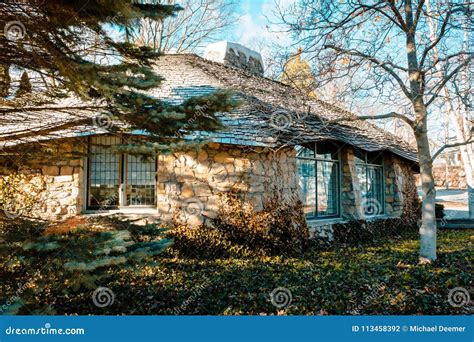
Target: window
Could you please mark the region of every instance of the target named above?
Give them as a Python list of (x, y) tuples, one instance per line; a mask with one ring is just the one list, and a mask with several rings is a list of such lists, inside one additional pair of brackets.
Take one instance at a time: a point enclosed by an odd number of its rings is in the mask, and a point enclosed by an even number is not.
[(301, 192), (300, 194), (304, 207), (304, 211), (308, 218), (326, 218), (339, 216), (339, 155), (337, 146), (329, 142), (324, 143), (313, 143), (302, 146), (296, 146), (297, 152), (297, 156), (299, 183)]
[(121, 143), (121, 138), (110, 136), (96, 136), (90, 138), (89, 144), (88, 181), (88, 197), (87, 201), (88, 207), (94, 208), (103, 207), (132, 206), (154, 206), (155, 202), (156, 186), (155, 182), (156, 168), (156, 158), (143, 159), (143, 157), (117, 153), (112, 147)]
[(384, 213), (384, 199), (383, 192), (384, 188), (382, 158), (382, 154), (379, 152), (366, 152), (359, 149), (355, 149), (356, 165), (356, 174), (359, 181), (361, 192), (363, 214), (367, 217), (380, 215)]

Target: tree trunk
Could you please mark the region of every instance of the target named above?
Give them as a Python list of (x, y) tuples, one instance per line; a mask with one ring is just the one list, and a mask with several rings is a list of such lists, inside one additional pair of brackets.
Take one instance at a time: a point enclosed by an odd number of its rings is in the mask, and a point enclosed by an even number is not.
[(428, 137), (427, 112), (427, 107), (419, 96), (413, 103), (414, 109), (417, 119), (417, 124), (415, 128), (415, 136), (417, 144), (420, 169), (420, 174), (422, 186), (422, 223), (420, 227), (420, 254), (419, 258), (421, 263), (427, 263), (436, 260), (437, 231), (435, 211), (435, 201), (436, 195), (435, 184), (432, 169), (432, 159)]
[(427, 113), (427, 108), (424, 102), (424, 77), (418, 62), (415, 29), (413, 18), (412, 5), (412, 0), (405, 0), (406, 24), (409, 29), (406, 32), (406, 45), (408, 68), (408, 72), (411, 94), (411, 100), (416, 118), (414, 130), (418, 149), (418, 153), (422, 186), (422, 223), (420, 227), (420, 262), (424, 263), (436, 260), (436, 232), (435, 199), (436, 195), (435, 186), (432, 170), (432, 160), (428, 137)]
[(432, 161), (429, 144), (428, 135), (426, 129), (420, 129), (415, 134), (418, 150), (420, 169), (420, 174), (422, 186), (422, 223), (419, 230), (420, 234), (420, 262), (430, 262), (436, 260), (436, 234), (437, 232), (435, 210), (435, 203), (436, 193), (434, 179), (432, 171)]

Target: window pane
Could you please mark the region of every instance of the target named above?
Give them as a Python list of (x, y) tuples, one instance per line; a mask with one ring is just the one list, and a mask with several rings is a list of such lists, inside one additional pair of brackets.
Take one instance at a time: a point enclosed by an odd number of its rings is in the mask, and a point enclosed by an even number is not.
[(120, 164), (120, 155), (113, 152), (111, 147), (121, 142), (118, 137), (103, 136), (91, 137), (90, 155), (90, 183), (89, 206), (114, 206), (118, 205), (119, 200), (118, 191), (119, 193), (120, 176), (119, 172)]
[(364, 214), (369, 217), (383, 214), (384, 210), (383, 193), (383, 180), (382, 167), (363, 165), (356, 165), (356, 171), (361, 190), (361, 197), (363, 200), (363, 204)]
[(333, 216), (338, 214), (338, 181), (339, 175), (338, 168), (338, 164), (334, 162), (329, 162), (317, 161), (317, 206), (318, 216)]
[(312, 144), (307, 144), (309, 145), (301, 146), (299, 145), (295, 146), (297, 153), (297, 157), (306, 158), (313, 158), (315, 157), (314, 148)]
[(356, 173), (359, 183), (361, 195), (362, 198), (366, 198), (367, 194), (367, 173), (366, 166), (364, 165), (356, 164)]
[(354, 151), (355, 159), (356, 163), (366, 163), (366, 156), (365, 151), (361, 150), (362, 149), (356, 148), (354, 146)]
[(126, 189), (127, 205), (155, 205), (155, 177), (156, 159), (154, 158), (144, 159), (139, 156), (127, 155), (127, 185)]
[(303, 202), (305, 214), (309, 216), (314, 216), (316, 213), (316, 166), (315, 161), (298, 159), (297, 161), (298, 165), (298, 172), (299, 184), (301, 200)]
[(372, 202), (373, 207), (368, 209), (370, 214), (377, 215), (383, 213), (383, 191), (382, 172), (382, 168), (378, 167), (369, 166), (367, 170), (368, 176), (367, 194), (367, 198), (372, 199), (371, 204)]

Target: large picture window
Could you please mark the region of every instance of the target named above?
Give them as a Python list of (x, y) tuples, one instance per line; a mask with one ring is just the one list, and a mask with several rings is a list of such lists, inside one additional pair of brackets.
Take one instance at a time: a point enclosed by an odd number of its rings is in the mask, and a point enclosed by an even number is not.
[(358, 178), (361, 191), (361, 197), (363, 201), (362, 208), (364, 211), (364, 215), (368, 217), (380, 215), (384, 214), (384, 197), (383, 192), (384, 188), (383, 173), (383, 162), (381, 153), (377, 152), (366, 152), (359, 149), (355, 149), (356, 165), (356, 173)]
[(302, 146), (296, 146), (297, 152), (298, 173), (301, 199), (304, 205), (304, 209), (305, 213), (308, 218), (326, 218), (339, 216), (339, 155), (337, 146), (329, 142), (323, 143), (313, 143)]
[(152, 158), (144, 159), (143, 157), (117, 153), (113, 147), (121, 143), (121, 138), (112, 136), (95, 136), (90, 138), (89, 145), (88, 182), (88, 196), (87, 203), (90, 208), (127, 206), (154, 206), (155, 202), (156, 186), (155, 182), (156, 168), (156, 158)]

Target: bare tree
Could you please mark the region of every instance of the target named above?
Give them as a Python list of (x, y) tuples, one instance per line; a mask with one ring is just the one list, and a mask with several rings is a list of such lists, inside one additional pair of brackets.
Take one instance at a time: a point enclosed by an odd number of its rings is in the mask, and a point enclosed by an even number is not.
[[(467, 49), (463, 41), (463, 32), (473, 32), (472, 5), (469, 1), (443, 1), (428, 9), (427, 2), (435, 4), (436, 0), (357, 0), (337, 1), (301, 0), (287, 11), (280, 12), (283, 24), (299, 38), (295, 46), (304, 46), (306, 53), (312, 57), (314, 70), (320, 80), (332, 81), (340, 77), (349, 77), (353, 96), (362, 96), (373, 99), (375, 103), (396, 104), (395, 108), (403, 108), (403, 111), (391, 111), (381, 114), (360, 116), (359, 120), (372, 120), (394, 118), (401, 120), (412, 129), (417, 144), (422, 186), (422, 223), (420, 229), (420, 261), (429, 262), (436, 259), (435, 187), (432, 171), (433, 159), (448, 147), (461, 146), (472, 141), (472, 131), (465, 141), (443, 146), (435, 153), (431, 153), (428, 136), (429, 118), (435, 105), (444, 99), (441, 93), (445, 88), (456, 89), (460, 86), (462, 71), (473, 63), (474, 52)], [(435, 31), (430, 31), (429, 21), (435, 23)], [(472, 93), (472, 83), (468, 87)], [(466, 18), (470, 18), (466, 26)]]
[[(451, 94), (453, 91), (446, 85), (442, 88), (442, 93), (445, 97), (445, 104), (447, 108), (447, 117), (453, 125), (454, 130), (458, 143), (468, 140), (470, 134), (468, 124), (468, 106), (456, 96)], [(474, 159), (474, 152), (469, 144), (464, 145), (458, 146), (461, 154), (461, 158), (466, 176), (466, 183), (468, 187), (470, 193), (474, 187), (473, 171)], [(465, 19), (463, 40), (464, 50), (468, 51), (470, 42), (469, 37), (469, 27), (468, 23), (470, 19), (467, 15)], [(431, 41), (435, 42), (437, 38), (437, 28), (432, 16), (427, 16), (427, 22), (431, 36)], [(465, 91), (469, 90), (468, 82), (469, 81), (467, 65), (460, 74), (462, 79), (467, 85)], [(434, 45), (433, 50), (433, 58), (436, 60), (440, 58), (439, 54), (438, 47)], [(474, 207), (469, 200), (469, 216), (474, 218)], [(442, 73), (444, 67), (443, 63), (438, 63), (436, 67), (437, 72)], [(429, 1), (425, 3), (428, 13), (433, 13), (432, 7)], [(446, 139), (449, 140), (449, 130), (446, 131)], [(438, 8), (440, 4), (439, 0), (435, 2)], [(450, 124), (448, 120), (447, 125)]]
[(134, 40), (141, 45), (149, 46), (156, 51), (164, 53), (171, 52), (175, 53), (190, 52), (194, 52), (210, 42), (217, 40), (224, 31), (237, 23), (236, 0), (154, 0), (153, 2), (158, 3), (175, 4), (181, 6), (182, 10), (178, 12), (175, 16), (166, 18), (162, 20), (155, 20), (147, 18), (140, 19), (137, 23), (136, 28), (131, 34)]

